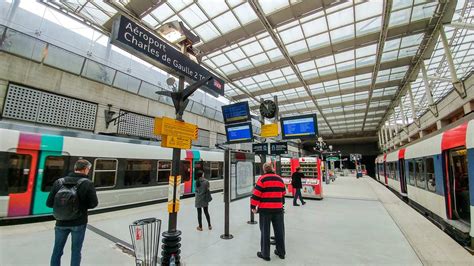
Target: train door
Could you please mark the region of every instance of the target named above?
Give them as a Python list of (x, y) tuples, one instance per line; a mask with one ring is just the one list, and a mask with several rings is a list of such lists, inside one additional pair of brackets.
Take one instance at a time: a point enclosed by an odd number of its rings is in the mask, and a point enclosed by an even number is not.
[(401, 191), (402, 194), (406, 194), (403, 196), (406, 196), (407, 192), (407, 184), (405, 174), (405, 160), (403, 159), (399, 159), (398, 164), (398, 169), (400, 181)]
[(184, 185), (184, 194), (188, 194), (192, 193), (192, 187), (193, 177), (192, 179), (193, 174), (192, 163), (192, 159), (187, 159), (185, 160), (181, 160), (180, 165), (180, 169), (181, 181)]
[(448, 189), (448, 217), (452, 219), (456, 219), (464, 222), (470, 225), (470, 206), (469, 185), (468, 172), (467, 151), (465, 147), (461, 148), (449, 150), (445, 154), (445, 158), (446, 168), (445, 166)]
[(11, 153), (8, 157), (6, 168), (7, 170), (6, 175), (8, 179), (8, 189), (9, 193), (8, 212), (8, 217), (17, 216), (25, 216), (30, 214), (33, 197), (33, 192), (38, 156), (38, 152), (35, 150), (17, 149), (16, 153)]

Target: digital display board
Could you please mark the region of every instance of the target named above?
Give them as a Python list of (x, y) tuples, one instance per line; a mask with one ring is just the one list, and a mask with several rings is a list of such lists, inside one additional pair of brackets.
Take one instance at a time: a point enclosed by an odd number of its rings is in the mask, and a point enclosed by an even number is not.
[(312, 137), (316, 136), (318, 132), (317, 129), (317, 119), (315, 114), (309, 114), (311, 115), (306, 115), (291, 117), (286, 117), (281, 119), (282, 137), (284, 139), (298, 139)]
[(268, 154), (268, 143), (255, 143), (252, 145), (252, 149), (253, 153), (258, 154)]
[(286, 142), (276, 142), (274, 143), (270, 143), (270, 152), (272, 155), (276, 155), (287, 154), (288, 152), (288, 143)]
[(243, 102), (241, 102), (229, 105), (223, 106), (222, 107), (222, 111), (225, 124), (232, 123), (245, 122), (250, 120), (250, 115), (249, 106), (247, 101)]
[(253, 138), (253, 135), (252, 126), (250, 122), (246, 123), (233, 125), (228, 125), (226, 126), (226, 130), (227, 142), (230, 143), (251, 142)]

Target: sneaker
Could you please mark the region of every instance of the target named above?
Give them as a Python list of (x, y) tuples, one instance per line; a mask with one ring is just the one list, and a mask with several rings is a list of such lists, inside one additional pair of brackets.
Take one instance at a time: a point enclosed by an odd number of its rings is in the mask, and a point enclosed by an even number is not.
[(257, 252), (257, 257), (258, 257), (266, 261), (270, 261), (270, 257), (263, 257), (263, 256), (261, 252)]
[(298, 204), (293, 204), (293, 206), (301, 206)]
[(210, 229), (208, 230), (212, 230), (212, 226), (207, 227)]
[(199, 231), (203, 231), (202, 227), (197, 226), (199, 227), (195, 228)]
[(285, 255), (282, 255), (277, 252), (277, 250), (275, 250), (274, 253), (276, 255), (281, 259), (285, 259)]
[(302, 202), (302, 205), (305, 205), (306, 203), (307, 202)]

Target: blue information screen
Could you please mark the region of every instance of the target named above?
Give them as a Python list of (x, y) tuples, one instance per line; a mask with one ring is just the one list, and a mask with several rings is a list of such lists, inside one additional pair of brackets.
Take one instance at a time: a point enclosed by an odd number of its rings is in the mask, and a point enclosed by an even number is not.
[(228, 142), (246, 142), (251, 140), (253, 136), (251, 124), (247, 123), (248, 124), (235, 125), (226, 127), (227, 134), (227, 138)]
[(249, 108), (248, 103), (247, 101), (243, 102), (240, 102), (235, 104), (224, 106), (222, 106), (222, 111), (225, 123), (231, 123), (248, 121), (250, 118)]
[(309, 116), (302, 116), (291, 118), (286, 118), (282, 119), (281, 124), (282, 122), (283, 136), (285, 138), (300, 138), (304, 137), (313, 136), (317, 134), (316, 126), (316, 120), (314, 115)]

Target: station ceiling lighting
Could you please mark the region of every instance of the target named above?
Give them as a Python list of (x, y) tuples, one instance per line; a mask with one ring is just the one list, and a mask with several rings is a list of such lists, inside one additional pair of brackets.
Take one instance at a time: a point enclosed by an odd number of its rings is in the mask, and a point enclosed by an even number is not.
[(200, 42), (200, 38), (187, 29), (182, 22), (178, 21), (171, 21), (164, 24), (157, 29), (158, 33), (171, 43), (178, 44), (184, 42), (189, 45), (192, 45)]

